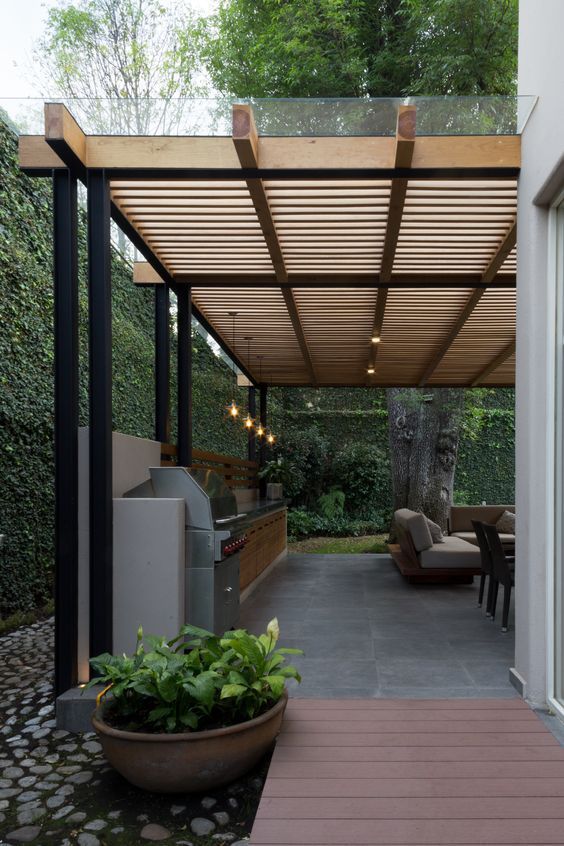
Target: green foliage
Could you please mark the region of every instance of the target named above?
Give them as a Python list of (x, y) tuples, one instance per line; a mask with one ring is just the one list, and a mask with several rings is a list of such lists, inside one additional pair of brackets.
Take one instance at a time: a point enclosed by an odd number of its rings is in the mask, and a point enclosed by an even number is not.
[(346, 443), (338, 452), (333, 462), (331, 472), (334, 480), (339, 480), (346, 494), (346, 509), (348, 514), (354, 515), (356, 519), (369, 518), (376, 513), (385, 512), (387, 518), (392, 500), (389, 451), (367, 441), (354, 441)]
[(301, 679), (295, 667), (285, 664), (287, 654), (303, 654), (301, 650), (276, 647), (280, 631), (275, 618), (269, 624), (265, 633), (257, 637), (244, 630), (229, 631), (220, 637), (191, 625), (182, 627), (178, 636), (169, 641), (162, 637), (148, 636), (144, 638), (142, 628), (138, 630), (137, 646), (133, 656), (103, 654), (90, 660), (95, 676), (88, 686), (102, 684), (112, 691), (104, 715), (121, 728), (134, 731), (166, 732), (170, 733), (229, 726), (256, 717), (274, 705), (282, 696), (287, 678)]
[(215, 15), (199, 23), (199, 35), (202, 57), (215, 87), (222, 92), (240, 97), (388, 97), (406, 95), (461, 95), (514, 93), (517, 63), (517, 0), (316, 0), (312, 3), (301, 0), (222, 0)]
[(376, 517), (371, 520), (360, 520), (351, 518), (345, 515), (327, 518), (318, 513), (301, 508), (293, 508), (288, 510), (288, 521), (287, 525), (288, 541), (292, 541), (313, 536), (358, 537), (366, 535), (377, 534), (388, 530), (389, 526), (383, 519)]
[(330, 488), (328, 492), (319, 496), (318, 505), (321, 515), (329, 520), (343, 516), (345, 503), (345, 493), (339, 488), (334, 486)]
[(279, 455), (277, 458), (269, 461), (263, 466), (259, 472), (259, 477), (270, 483), (280, 483), (284, 486), (291, 486), (294, 478), (295, 470), (294, 464), (286, 458)]

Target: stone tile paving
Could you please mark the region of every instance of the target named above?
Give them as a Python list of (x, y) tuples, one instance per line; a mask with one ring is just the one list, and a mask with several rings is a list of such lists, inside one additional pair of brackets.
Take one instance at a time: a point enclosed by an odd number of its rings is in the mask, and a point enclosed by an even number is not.
[(94, 733), (78, 735), (55, 729), (52, 681), (53, 619), (17, 630), (0, 638), (0, 845), (30, 843), (36, 846), (132, 846), (153, 841), (178, 846), (248, 846), (248, 837), (257, 807), (267, 766), (266, 762), (241, 781), (205, 796), (162, 796), (149, 794), (132, 787), (108, 766)]

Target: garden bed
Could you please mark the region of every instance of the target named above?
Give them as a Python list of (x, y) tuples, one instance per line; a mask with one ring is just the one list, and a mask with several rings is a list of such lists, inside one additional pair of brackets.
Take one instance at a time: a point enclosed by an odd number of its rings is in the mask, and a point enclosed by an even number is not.
[(380, 534), (355, 537), (314, 537), (293, 541), (288, 544), (288, 553), (301, 554), (334, 554), (343, 555), (364, 553), (368, 554), (387, 553), (387, 534)]

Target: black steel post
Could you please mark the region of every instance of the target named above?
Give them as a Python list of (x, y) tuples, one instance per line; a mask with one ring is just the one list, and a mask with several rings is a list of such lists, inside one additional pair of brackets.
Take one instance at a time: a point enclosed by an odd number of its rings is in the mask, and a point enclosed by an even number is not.
[(109, 183), (104, 170), (95, 169), (88, 172), (88, 262), (89, 284), (90, 443), (89, 466), (89, 507), (90, 585), (90, 646), (91, 656), (113, 649), (113, 546), (112, 483), (112, 350), (110, 228), (110, 202)]
[(155, 438), (162, 443), (169, 443), (170, 439), (170, 345), (169, 322), (169, 289), (167, 284), (155, 285)]
[(191, 287), (182, 285), (177, 288), (177, 371), (178, 387), (177, 410), (178, 415), (177, 426), (177, 440), (178, 462), (180, 466), (190, 466), (192, 462), (192, 355), (191, 328)]
[[(256, 416), (256, 388), (251, 384), (248, 388), (248, 414), (254, 420)], [(254, 430), (250, 429), (248, 433), (248, 461), (256, 461), (256, 438)]]
[(78, 267), (77, 244), (77, 181), (68, 170), (54, 170), (53, 177), (54, 309), (54, 345), (55, 421), (54, 430), (55, 454), (55, 695), (59, 695), (78, 683), (77, 647), (78, 635), (78, 429), (79, 413), (78, 346)]
[[(259, 465), (262, 470), (266, 462), (266, 438), (267, 416), (267, 386), (261, 383), (259, 391), (259, 411), (260, 421), (266, 433), (260, 441), (259, 450)], [(266, 480), (260, 480), (260, 493), (261, 497), (264, 497), (266, 493)]]

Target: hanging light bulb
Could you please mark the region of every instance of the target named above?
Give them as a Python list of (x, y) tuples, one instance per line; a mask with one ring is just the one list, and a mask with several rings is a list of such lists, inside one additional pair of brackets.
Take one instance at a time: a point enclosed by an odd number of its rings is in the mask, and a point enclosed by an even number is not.
[[(228, 408), (228, 414), (234, 421), (239, 417), (240, 411), (234, 398)], [(239, 312), (231, 311), (227, 313), (232, 319), (232, 343), (231, 348), (234, 355), (235, 353), (235, 320), (238, 313)], [(233, 360), (234, 393), (237, 383), (235, 364)]]
[(263, 438), (265, 435), (265, 429), (262, 424), (260, 422), (256, 428), (256, 434), (257, 438)]
[(267, 433), (267, 443), (271, 446), (275, 443), (276, 439), (276, 438), (272, 432)]
[(249, 431), (253, 429), (254, 425), (254, 420), (250, 415), (248, 412), (246, 416), (243, 420), (243, 425), (245, 429)]

